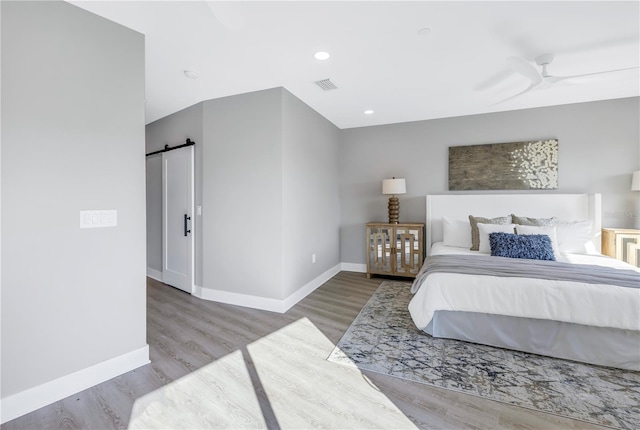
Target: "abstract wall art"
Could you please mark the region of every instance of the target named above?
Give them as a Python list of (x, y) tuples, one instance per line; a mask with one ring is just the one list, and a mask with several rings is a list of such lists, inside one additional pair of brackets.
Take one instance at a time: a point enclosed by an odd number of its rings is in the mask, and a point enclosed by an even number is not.
[(558, 139), (549, 139), (548, 140), (449, 147), (449, 190), (513, 190), (558, 189)]

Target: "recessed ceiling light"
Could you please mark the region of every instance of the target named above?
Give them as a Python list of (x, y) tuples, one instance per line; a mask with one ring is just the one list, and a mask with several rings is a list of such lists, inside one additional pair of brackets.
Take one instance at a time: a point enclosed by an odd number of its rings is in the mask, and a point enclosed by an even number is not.
[(330, 59), (330, 54), (327, 52), (323, 51), (319, 51), (315, 53), (314, 56), (317, 60), (319, 60), (323, 61), (328, 59), (329, 57)]
[(184, 70), (184, 73), (187, 78), (192, 79), (196, 79), (199, 77), (199, 73), (195, 71), (191, 70)]
[(418, 32), (419, 35), (426, 35), (430, 34), (431, 30), (430, 28), (426, 27), (419, 29)]
[(369, 115), (371, 115), (375, 112), (372, 110), (366, 110), (365, 109), (364, 114)]

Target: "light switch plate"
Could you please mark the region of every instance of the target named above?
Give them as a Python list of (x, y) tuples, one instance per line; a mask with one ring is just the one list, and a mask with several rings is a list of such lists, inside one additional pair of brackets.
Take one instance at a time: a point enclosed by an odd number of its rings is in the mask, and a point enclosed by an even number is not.
[(80, 212), (80, 228), (93, 228), (112, 227), (117, 226), (117, 210), (84, 210)]

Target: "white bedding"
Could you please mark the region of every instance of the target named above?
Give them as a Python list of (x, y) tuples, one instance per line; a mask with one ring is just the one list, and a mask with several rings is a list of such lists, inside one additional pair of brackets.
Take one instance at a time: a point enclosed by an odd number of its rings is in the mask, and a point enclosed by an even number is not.
[[(555, 281), (527, 278), (515, 278), (442, 273), (434, 273), (428, 277), (418, 290), (408, 306), (415, 325), (423, 331), (432, 319), (435, 312), (441, 310), (473, 312), (520, 317), (551, 320), (595, 326), (634, 330), (640, 330), (640, 288), (629, 288), (607, 285), (565, 281)], [(633, 266), (611, 258), (599, 255), (569, 254), (560, 256), (557, 260), (579, 264), (592, 264), (636, 270)], [(429, 255), (457, 254), (476, 255), (480, 258), (493, 258), (487, 254), (483, 254), (463, 248), (447, 247), (440, 243), (434, 243)]]

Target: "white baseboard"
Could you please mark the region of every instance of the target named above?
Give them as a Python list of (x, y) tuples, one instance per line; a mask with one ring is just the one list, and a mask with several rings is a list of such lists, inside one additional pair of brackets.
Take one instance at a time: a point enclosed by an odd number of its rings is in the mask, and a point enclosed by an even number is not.
[(337, 264), (297, 290), (292, 294), (283, 300), (283, 313), (288, 310), (316, 289), (340, 272), (341, 268), (341, 264)]
[(223, 303), (258, 309), (282, 313), (282, 300), (257, 296), (208, 288), (195, 285), (193, 291), (193, 295), (202, 299)]
[(337, 264), (297, 290), (285, 299), (276, 299), (257, 296), (213, 289), (199, 286), (194, 286), (193, 295), (203, 299), (229, 304), (247, 307), (281, 313), (285, 312), (332, 277), (339, 273), (341, 265)]
[(5, 423), (16, 418), (62, 399), (149, 363), (149, 347), (147, 345), (138, 349), (54, 380), (4, 398), (0, 402), (0, 423)]
[(163, 273), (160, 271), (147, 267), (147, 276), (160, 282), (163, 282)]
[(340, 265), (342, 271), (346, 271), (362, 273), (366, 273), (366, 264), (350, 263), (342, 262)]

